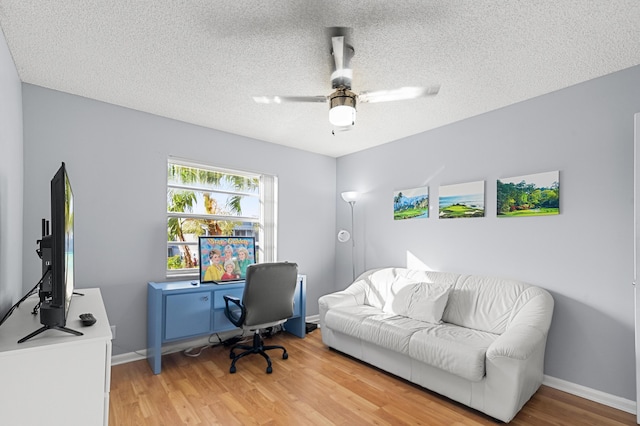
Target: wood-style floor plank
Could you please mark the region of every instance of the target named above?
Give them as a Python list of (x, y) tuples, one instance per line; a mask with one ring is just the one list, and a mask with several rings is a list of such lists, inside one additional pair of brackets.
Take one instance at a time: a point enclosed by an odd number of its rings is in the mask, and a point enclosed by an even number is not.
[[(369, 425), (463, 425), (467, 426), (500, 424), (496, 420), (326, 347), (323, 343), (319, 328), (302, 340), (284, 332), (268, 339), (267, 344), (283, 344), (287, 349), (290, 358), (283, 360), (279, 350), (271, 351), (274, 373), (266, 375), (266, 361), (258, 355), (251, 355), (236, 362), (237, 373), (229, 374), (229, 348), (218, 346), (205, 349), (199, 357), (188, 357), (181, 353), (164, 355), (161, 375), (154, 375), (145, 360), (113, 366), (110, 399), (110, 426), (168, 425)], [(615, 426), (636, 424), (634, 415), (583, 399), (543, 385), (510, 424), (518, 426), (547, 425), (584, 425)]]

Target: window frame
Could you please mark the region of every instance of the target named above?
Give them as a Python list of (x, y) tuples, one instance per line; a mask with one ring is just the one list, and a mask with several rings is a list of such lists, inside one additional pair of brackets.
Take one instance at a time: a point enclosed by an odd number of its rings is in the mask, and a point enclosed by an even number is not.
[[(165, 234), (168, 234), (168, 223), (170, 218), (185, 218), (240, 222), (258, 224), (258, 236), (257, 240), (258, 262), (274, 262), (277, 258), (277, 207), (278, 203), (277, 176), (249, 171), (216, 166), (196, 161), (170, 156), (167, 161), (165, 199), (170, 189), (190, 191), (199, 191), (222, 194), (257, 197), (260, 205), (258, 218), (246, 216), (195, 213), (187, 212), (170, 212), (168, 198), (165, 202), (166, 208)], [(258, 194), (224, 189), (217, 189), (213, 190), (200, 183), (186, 184), (170, 183), (169, 168), (173, 165), (198, 169), (219, 173), (240, 176), (251, 179), (259, 179)], [(169, 269), (167, 263), (170, 246), (189, 246), (199, 261), (198, 240), (192, 241), (170, 241), (166, 238), (167, 244), (165, 264), (167, 278), (183, 277), (188, 278), (199, 277), (199, 268)]]

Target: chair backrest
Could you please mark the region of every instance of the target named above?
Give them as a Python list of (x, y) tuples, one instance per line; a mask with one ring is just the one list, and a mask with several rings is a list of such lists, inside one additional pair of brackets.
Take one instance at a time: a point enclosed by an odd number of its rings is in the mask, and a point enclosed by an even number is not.
[(293, 301), (297, 280), (298, 268), (296, 263), (280, 262), (278, 263), (265, 263), (250, 265), (247, 269), (246, 280), (242, 302), (245, 309), (245, 315), (244, 326), (249, 326), (279, 321), (291, 317), (293, 313)]

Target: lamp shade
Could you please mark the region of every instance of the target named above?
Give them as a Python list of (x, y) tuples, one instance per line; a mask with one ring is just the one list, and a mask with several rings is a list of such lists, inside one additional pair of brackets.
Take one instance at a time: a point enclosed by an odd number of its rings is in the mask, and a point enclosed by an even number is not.
[(340, 105), (334, 107), (330, 109), (329, 116), (329, 120), (332, 125), (339, 127), (351, 126), (355, 123), (356, 111), (353, 107), (345, 105)]
[(354, 204), (357, 200), (359, 195), (357, 191), (346, 191), (341, 193), (341, 195), (342, 199), (346, 202), (354, 202)]

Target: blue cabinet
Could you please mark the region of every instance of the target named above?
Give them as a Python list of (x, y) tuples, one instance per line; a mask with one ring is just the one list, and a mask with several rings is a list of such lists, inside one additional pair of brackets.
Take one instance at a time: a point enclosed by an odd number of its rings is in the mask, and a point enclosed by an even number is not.
[[(162, 344), (237, 329), (224, 315), (224, 295), (230, 295), (242, 298), (244, 287), (244, 282), (220, 285), (214, 284), (200, 284), (192, 285), (190, 281), (148, 283), (147, 324), (147, 357), (154, 374), (159, 374), (161, 370), (161, 356)], [(301, 338), (306, 334), (305, 320), (306, 316), (306, 276), (299, 274), (294, 301), (294, 314), (284, 325), (285, 330)]]
[(211, 318), (211, 295), (209, 291), (191, 293), (175, 294), (166, 295), (165, 327), (164, 341), (175, 339), (184, 338), (190, 336), (197, 336), (208, 332), (212, 329)]

